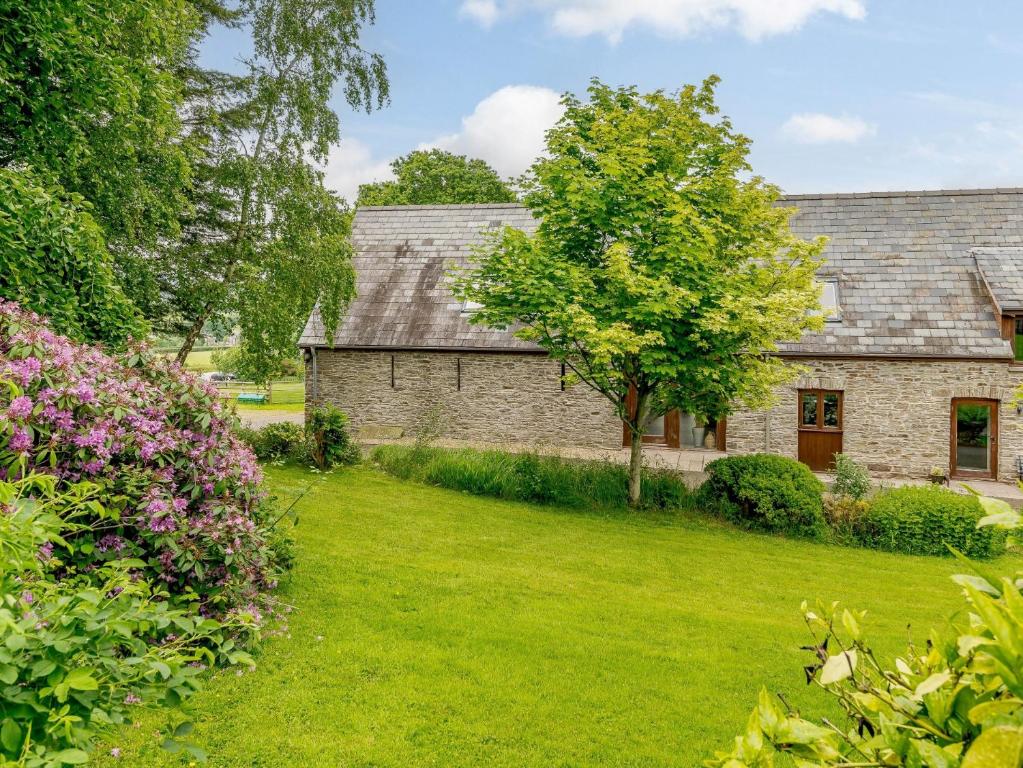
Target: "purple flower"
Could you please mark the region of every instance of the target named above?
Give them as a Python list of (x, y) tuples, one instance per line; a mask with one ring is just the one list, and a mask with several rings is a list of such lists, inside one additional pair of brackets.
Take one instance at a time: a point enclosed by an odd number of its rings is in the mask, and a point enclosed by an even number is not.
[(8, 407), (7, 412), (7, 418), (14, 420), (23, 420), (31, 416), (34, 404), (30, 397), (23, 395), (14, 398)]
[(28, 431), (23, 427), (14, 427), (13, 432), (8, 442), (8, 448), (14, 452), (23, 452), (32, 447), (33, 441)]
[(40, 546), (37, 552), (37, 558), (44, 563), (49, 562), (53, 556), (53, 543), (47, 542)]
[(21, 597), (22, 601), (28, 605), (31, 605), (35, 600), (33, 593), (27, 590), (23, 592)]
[(134, 693), (128, 693), (124, 699), (124, 703), (128, 705), (142, 704), (142, 699)]
[(169, 533), (177, 529), (177, 525), (173, 517), (166, 515), (167, 516), (155, 517), (149, 522), (148, 527), (150, 531), (161, 533)]

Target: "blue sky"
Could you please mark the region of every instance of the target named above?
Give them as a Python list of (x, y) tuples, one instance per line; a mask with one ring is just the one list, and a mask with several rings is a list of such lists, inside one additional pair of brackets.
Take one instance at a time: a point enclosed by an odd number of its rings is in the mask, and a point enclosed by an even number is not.
[[(592, 75), (611, 83), (671, 90), (714, 73), (722, 77), (718, 102), (737, 128), (753, 139), (753, 169), (790, 193), (1023, 185), (1023, 4), (999, 0), (552, 0), (377, 0), (377, 22), (364, 35), (365, 46), (384, 55), (390, 73), (392, 104), (368, 115), (355, 113), (337, 98), (343, 137), (326, 170), (328, 183), (350, 198), (360, 182), (387, 177), (388, 161), (419, 146), (438, 146), (484, 158), (505, 175), (518, 174), (541, 149), (543, 131), (558, 117), (557, 94), (583, 91)], [(228, 68), (245, 40), (220, 30), (209, 39), (203, 54), (208, 63)]]

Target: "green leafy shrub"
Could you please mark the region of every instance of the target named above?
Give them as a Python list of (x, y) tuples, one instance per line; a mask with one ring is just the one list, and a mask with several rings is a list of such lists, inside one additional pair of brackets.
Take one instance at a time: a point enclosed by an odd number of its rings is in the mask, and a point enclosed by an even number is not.
[(306, 434), (302, 426), (289, 422), (281, 422), (268, 424), (259, 429), (247, 429), (239, 431), (239, 435), (252, 449), (257, 458), (263, 461), (274, 461), (283, 459), (302, 460), (308, 456)]
[(738, 455), (715, 460), (706, 466), (708, 477), (700, 489), (700, 497), (708, 505), (715, 505), (731, 521), (744, 526), (761, 530), (817, 539), (824, 538), (827, 530), (822, 501), (823, 485), (804, 464), (788, 458), (768, 454)]
[(825, 494), (823, 498), (825, 517), (835, 542), (848, 545), (853, 545), (857, 544), (855, 531), (861, 520), (869, 509), (869, 501), (862, 499), (856, 499), (851, 496), (845, 495)]
[(971, 557), (988, 558), (1004, 550), (1004, 533), (990, 527), (977, 528), (977, 523), (985, 514), (976, 497), (959, 494), (946, 489), (932, 486), (906, 486), (882, 491), (872, 498), (869, 508), (854, 527), (855, 538), (862, 546), (907, 554), (949, 555), (948, 545)]
[[(497, 450), (447, 449), (425, 446), (385, 445), (374, 447), (371, 456), (374, 462), (389, 473), (404, 479), (416, 480), (479, 495), (579, 508), (606, 507), (625, 507), (628, 503), (628, 467), (609, 461), (581, 461), (534, 453), (511, 453)], [(691, 504), (692, 494), (678, 473), (654, 470), (646, 474), (643, 490), (643, 505), (649, 508), (677, 509)]]
[[(140, 709), (176, 705), (199, 688), (202, 670), (216, 660), (211, 648), (219, 648), (228, 662), (251, 664), (251, 657), (236, 648), (233, 638), (256, 623), (252, 613), (239, 612), (217, 621), (171, 603), (166, 589), (138, 576), (143, 563), (134, 559), (111, 559), (83, 573), (54, 553), (69, 549), (117, 519), (117, 513), (100, 505), (101, 488), (94, 483), (78, 483), (58, 492), (55, 477), (33, 474), (14, 482), (0, 482), (0, 628), (0, 756), (4, 765), (51, 766), (85, 763), (94, 739), (112, 726), (133, 721)], [(178, 744), (197, 758), (202, 753), (190, 744)]]
[[(811, 611), (803, 604), (804, 619), (812, 635), (811, 663), (803, 668), (808, 680), (832, 697), (846, 716), (846, 722), (805, 720), (780, 697), (776, 702), (764, 689), (743, 733), (736, 738), (732, 750), (704, 763), (707, 768), (770, 768), (790, 765), (823, 768), (879, 767), (906, 768), (1019, 768), (1023, 759), (1023, 601), (1020, 576), (1002, 579), (958, 556), (976, 573), (952, 577), (963, 591), (969, 610), (958, 612), (947, 630), (930, 632), (925, 646), (910, 646), (905, 655), (883, 666), (861, 630), (864, 614), (821, 604)], [(986, 514), (977, 526), (1019, 532), (1023, 525), (1023, 517), (1003, 501), (979, 496), (977, 501)]]
[(871, 490), (871, 482), (866, 469), (857, 463), (847, 454), (840, 453), (835, 455), (834, 483), (831, 491), (837, 496), (845, 496), (855, 500), (863, 500)]
[(331, 405), (313, 409), (307, 417), (306, 430), (309, 446), (309, 453), (316, 466), (321, 469), (328, 469), (334, 466), (356, 464), (361, 458), (361, 453), (357, 444), (352, 440), (348, 427), (348, 418), (344, 412)]

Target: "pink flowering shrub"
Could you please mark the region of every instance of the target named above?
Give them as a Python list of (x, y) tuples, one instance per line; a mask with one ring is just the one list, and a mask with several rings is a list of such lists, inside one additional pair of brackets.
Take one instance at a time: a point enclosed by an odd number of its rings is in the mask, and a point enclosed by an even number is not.
[(34, 471), (55, 475), (61, 485), (89, 481), (102, 486), (101, 503), (117, 517), (77, 538), (60, 557), (70, 572), (88, 572), (111, 560), (131, 558), (142, 562), (137, 577), (163, 585), (171, 595), (197, 601), (203, 614), (220, 616), (239, 611), (256, 612), (260, 597), (273, 587), (283, 564), (279, 549), (267, 542), (280, 538), (271, 533), (259, 468), (251, 451), (235, 436), (235, 418), (218, 399), (216, 391), (165, 359), (139, 349), (116, 355), (53, 333), (39, 316), (0, 300), (0, 479), (14, 480)]

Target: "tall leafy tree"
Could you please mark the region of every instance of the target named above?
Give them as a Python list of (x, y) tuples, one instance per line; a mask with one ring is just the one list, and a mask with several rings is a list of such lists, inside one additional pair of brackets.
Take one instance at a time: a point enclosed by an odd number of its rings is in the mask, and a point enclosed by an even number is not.
[(130, 337), (143, 338), (147, 330), (137, 310), (121, 290), (115, 278), (111, 259), (99, 227), (88, 213), (81, 210), (81, 200), (73, 196), (67, 201), (25, 170), (0, 168), (0, 297), (16, 301), (24, 307), (47, 316), (53, 329), (75, 339), (120, 345)]
[(473, 268), (456, 275), (456, 293), (483, 305), (472, 321), (496, 328), (514, 328), (517, 336), (537, 343), (571, 370), (571, 378), (593, 388), (609, 400), (632, 434), (629, 493), (632, 505), (640, 501), (643, 436), (651, 419), (673, 408), (720, 418), (738, 405), (754, 409), (771, 402), (775, 388), (796, 373), (774, 354), (780, 341), (797, 339), (807, 330), (820, 328), (819, 290), (814, 281), (824, 241), (806, 242), (792, 235), (787, 222), (793, 210), (776, 206), (779, 190), (750, 173), (747, 138), (734, 131), (728, 119), (719, 116), (714, 100), (715, 76), (698, 87), (686, 86), (676, 93), (641, 94), (634, 88), (611, 88), (594, 79), (586, 102), (566, 95), (564, 116), (547, 135), (547, 155), (536, 162), (524, 179), (525, 202), (541, 222), (534, 237), (512, 227), (502, 230), (482, 249)]
[(392, 180), (360, 185), (357, 206), (496, 203), (511, 202), (517, 200), (514, 191), (485, 161), (436, 149), (414, 151), (393, 161), (391, 167), (396, 178)]
[(203, 17), (187, 0), (26, 0), (0, 4), (0, 167), (14, 168), (31, 166), (46, 187), (81, 195), (107, 239), (131, 246), (173, 233), (185, 201), (189, 167), (188, 146), (179, 140), (181, 128), (178, 111), (183, 95), (179, 71)]
[(319, 168), (340, 137), (339, 119), (328, 103), (338, 87), (349, 106), (368, 110), (384, 105), (388, 96), (388, 83), (382, 58), (361, 48), (360, 33), (374, 19), (373, 0), (240, 0), (231, 23), (252, 33), (253, 51), (238, 74), (205, 72), (195, 78), (197, 84), (188, 108), (191, 135), (203, 151), (194, 168), (193, 208), (183, 222), (181, 243), (139, 258), (133, 266), (166, 302), (163, 325), (185, 334), (178, 358), (184, 360), (208, 320), (238, 314), (248, 355), (265, 359), (268, 371), (276, 358), (291, 353), (304, 319), (317, 301), (328, 327), (336, 327), (344, 303), (350, 298), (354, 285), (348, 240), (349, 215), (344, 203), (324, 187)]

